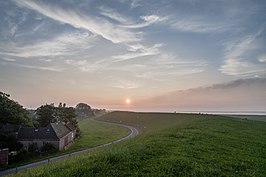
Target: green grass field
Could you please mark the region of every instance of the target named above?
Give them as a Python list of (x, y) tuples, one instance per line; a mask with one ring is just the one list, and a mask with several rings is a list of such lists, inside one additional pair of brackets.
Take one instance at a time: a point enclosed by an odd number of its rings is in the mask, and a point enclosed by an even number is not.
[(251, 120), (263, 121), (266, 122), (266, 115), (227, 115), (234, 118), (248, 119)]
[[(266, 172), (266, 123), (257, 121), (229, 118), (221, 116), (207, 115), (162, 114), (134, 113), (127, 113), (115, 112), (100, 119), (111, 120), (111, 119), (137, 125), (142, 129), (142, 136), (96, 151), (49, 164), (13, 175), (16, 176), (205, 176), (253, 176), (259, 177), (265, 176)], [(122, 115), (126, 116), (123, 119)]]
[(121, 138), (126, 136), (130, 134), (130, 130), (127, 128), (115, 125), (105, 124), (106, 123), (95, 122), (91, 119), (87, 118), (88, 119), (83, 119), (79, 121), (79, 126), (81, 130), (82, 134), (81, 138), (79, 139), (67, 149), (67, 153), (92, 147), (93, 147), (113, 141)]
[(128, 125), (131, 125), (138, 129), (142, 134), (152, 133), (163, 129), (175, 126), (183, 126), (190, 123), (195, 120), (202, 119), (203, 117), (199, 115), (191, 114), (184, 114), (162, 113), (144, 113), (124, 112), (113, 112), (98, 118), (98, 120), (102, 120), (103, 121), (120, 123)]

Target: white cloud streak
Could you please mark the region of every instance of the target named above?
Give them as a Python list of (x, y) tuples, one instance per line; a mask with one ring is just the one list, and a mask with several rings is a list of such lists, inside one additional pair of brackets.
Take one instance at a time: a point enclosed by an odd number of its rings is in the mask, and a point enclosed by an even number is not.
[(80, 28), (88, 30), (93, 33), (102, 37), (105, 39), (110, 41), (114, 43), (118, 43), (134, 41), (138, 41), (139, 39), (138, 35), (134, 34), (134, 33), (119, 27), (115, 26), (106, 20), (102, 18), (89, 16), (86, 16), (78, 12), (72, 10), (68, 10), (53, 6), (50, 6), (46, 4), (36, 1), (27, 0), (23, 1), (16, 0), (17, 4), (26, 7), (35, 11), (54, 20), (58, 21), (62, 23), (68, 24), (76, 28)]
[(163, 21), (167, 19), (165, 16), (165, 18), (157, 16), (158, 15), (151, 15), (149, 16), (143, 16), (139, 17), (145, 22), (140, 23), (127, 25), (123, 25), (122, 27), (129, 28), (143, 28), (151, 25), (152, 24), (157, 23)]
[(104, 59), (102, 60), (100, 60), (96, 62), (90, 62), (86, 60), (65, 60), (65, 62), (69, 65), (71, 65), (78, 68), (79, 69), (81, 70), (79, 71), (86, 72), (93, 72), (98, 70), (104, 68), (104, 63), (106, 60)]
[(124, 54), (120, 55), (112, 56), (114, 62), (117, 62), (131, 59), (145, 56), (149, 56), (156, 55), (160, 53), (159, 48), (160, 48), (164, 45), (162, 44), (156, 44), (151, 47), (147, 47), (143, 45), (139, 44), (129, 44), (128, 46), (128, 50), (131, 52)]
[(12, 58), (8, 58), (4, 57), (6, 58), (0, 58), (0, 59), (5, 61), (12, 62), (16, 61), (17, 60)]
[(174, 20), (169, 20), (169, 23), (172, 28), (177, 30), (180, 31), (197, 33), (201, 33), (218, 32), (224, 31), (227, 29), (231, 27), (228, 24), (220, 22), (210, 22), (209, 20), (197, 18), (195, 17), (189, 17), (191, 18)]
[(116, 77), (115, 81), (116, 80), (115, 82), (111, 84), (111, 87), (115, 88), (124, 89), (135, 89), (140, 87), (140, 85), (131, 81), (121, 80), (123, 79), (117, 79)]
[(102, 6), (98, 9), (101, 11), (100, 14), (111, 19), (116, 21), (122, 24), (128, 24), (132, 23), (132, 20), (128, 18), (127, 18), (114, 10), (114, 9), (109, 8), (105, 6)]
[(258, 59), (258, 61), (263, 63), (266, 62), (266, 55), (262, 55), (264, 56), (260, 56)]
[(1, 52), (0, 50), (0, 54), (5, 55), (19, 57), (26, 57), (24, 58), (33, 57), (53, 57), (63, 55), (73, 55), (78, 52), (82, 50), (85, 50), (91, 47), (91, 43), (95, 40), (95, 36), (91, 35), (87, 32), (83, 33), (78, 32), (74, 33), (67, 33), (57, 37), (53, 39), (42, 41), (32, 45), (28, 45), (21, 47), (12, 47), (6, 52), (7, 51)]
[(19, 67), (31, 69), (42, 70), (47, 71), (60, 72), (64, 71), (64, 68), (57, 66), (37, 66), (33, 65), (19, 64), (11, 64), (18, 67)]
[(249, 77), (254, 77), (266, 74), (266, 65), (262, 64), (263, 58), (258, 59), (261, 64), (258, 64), (257, 60), (254, 58), (250, 58), (248, 55), (249, 52), (251, 52), (259, 47), (257, 43), (257, 39), (261, 32), (261, 31), (257, 32), (257, 33), (243, 37), (242, 39), (236, 42), (227, 43), (225, 52), (224, 63), (220, 68), (219, 70), (224, 74), (230, 75), (232, 76)]

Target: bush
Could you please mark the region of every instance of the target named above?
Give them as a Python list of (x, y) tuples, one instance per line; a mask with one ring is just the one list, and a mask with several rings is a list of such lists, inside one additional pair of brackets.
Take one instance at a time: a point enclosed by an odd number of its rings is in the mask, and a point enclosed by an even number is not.
[(57, 150), (52, 143), (44, 143), (44, 144), (41, 149), (41, 152), (45, 152), (46, 154), (46, 152), (51, 153), (58, 151)]
[(38, 153), (39, 151), (37, 144), (38, 143), (33, 143), (31, 144), (30, 144), (28, 148), (28, 152), (33, 153)]

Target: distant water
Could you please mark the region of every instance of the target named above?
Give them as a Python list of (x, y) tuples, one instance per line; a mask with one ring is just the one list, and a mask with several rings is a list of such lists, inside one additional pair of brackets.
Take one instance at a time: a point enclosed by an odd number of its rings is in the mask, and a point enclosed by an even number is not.
[(193, 113), (198, 114), (196, 113), (200, 114), (198, 113), (203, 114), (208, 114), (223, 115), (259, 115), (266, 116), (266, 112), (254, 112), (250, 111), (242, 112), (237, 112), (231, 111), (233, 112), (223, 111), (182, 111), (177, 113)]

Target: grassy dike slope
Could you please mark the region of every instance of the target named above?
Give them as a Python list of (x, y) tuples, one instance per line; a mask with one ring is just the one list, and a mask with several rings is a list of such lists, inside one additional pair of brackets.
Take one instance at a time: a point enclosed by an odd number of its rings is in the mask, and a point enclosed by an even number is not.
[[(143, 117), (142, 121), (148, 123), (150, 120), (150, 130), (148, 127), (144, 128), (143, 135), (131, 140), (88, 154), (71, 158), (53, 163), (14, 175), (15, 176), (205, 176), (265, 176), (266, 172), (265, 163), (266, 165), (266, 123), (262, 122), (228, 118), (220, 116), (202, 115), (189, 115), (188, 122), (183, 120), (184, 114), (160, 114), (161, 119), (175, 119), (171, 116), (176, 116), (176, 120), (167, 126), (154, 119), (155, 114), (136, 114), (137, 118), (131, 118), (137, 121), (132, 120), (127, 117), (123, 120), (118, 120), (126, 122), (129, 121), (133, 124)], [(123, 114), (118, 112), (109, 115), (112, 116)], [(129, 113), (131, 116), (136, 113)], [(178, 119), (182, 120), (182, 125)]]
[(92, 119), (87, 118), (85, 119), (79, 120), (78, 123), (82, 133), (82, 135), (80, 139), (76, 140), (74, 144), (72, 144), (66, 152), (73, 152), (75, 151), (93, 147), (113, 141), (117, 140), (126, 136), (130, 134), (130, 130), (127, 128), (116, 125), (114, 125), (98, 122), (93, 121)]

